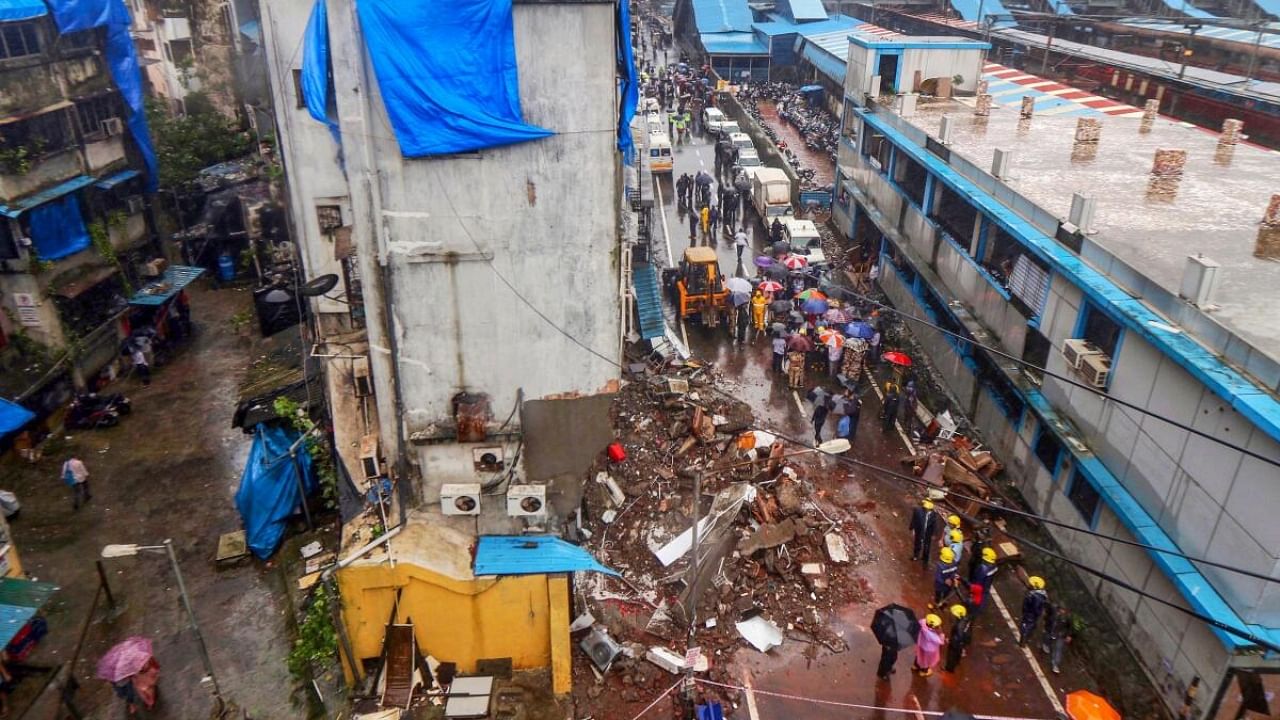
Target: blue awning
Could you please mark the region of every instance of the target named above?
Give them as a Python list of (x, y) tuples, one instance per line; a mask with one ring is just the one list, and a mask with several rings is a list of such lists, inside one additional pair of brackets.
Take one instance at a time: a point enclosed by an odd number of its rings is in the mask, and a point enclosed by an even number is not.
[(35, 417), (34, 413), (22, 406), (7, 400), (0, 398), (0, 438), (21, 428)]
[(204, 268), (189, 266), (171, 266), (165, 270), (164, 276), (159, 280), (150, 283), (137, 292), (129, 301), (129, 305), (148, 306), (157, 306), (161, 305), (179, 293), (188, 285), (204, 273)]
[(0, 647), (7, 646), (17, 634), (36, 614), (60, 588), (54, 584), (15, 578), (0, 578)]
[(124, 182), (141, 175), (140, 171), (133, 169), (127, 169), (110, 175), (103, 178), (94, 183), (95, 188), (102, 190), (109, 190)]
[(43, 0), (0, 0), (0, 21), (6, 22), (26, 20), (43, 16), (48, 13), (48, 9)]
[(0, 214), (10, 218), (17, 218), (24, 212), (87, 186), (94, 182), (94, 178), (86, 175), (81, 175), (17, 201), (8, 205), (0, 204)]
[(590, 571), (614, 575), (618, 573), (600, 564), (587, 550), (550, 535), (535, 536), (480, 536), (474, 562), (474, 574), (478, 576), (495, 575), (519, 575)]

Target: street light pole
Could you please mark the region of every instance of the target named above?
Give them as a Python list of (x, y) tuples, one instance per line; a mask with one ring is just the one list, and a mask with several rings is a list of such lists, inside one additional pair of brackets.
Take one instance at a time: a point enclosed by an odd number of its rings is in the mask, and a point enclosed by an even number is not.
[(169, 559), (177, 581), (179, 591), (189, 619), (191, 628), (196, 638), (205, 671), (210, 679), (215, 697), (220, 708), (224, 703), (207, 648), (198, 624), (185, 584), (171, 539), (165, 539), (163, 544)]

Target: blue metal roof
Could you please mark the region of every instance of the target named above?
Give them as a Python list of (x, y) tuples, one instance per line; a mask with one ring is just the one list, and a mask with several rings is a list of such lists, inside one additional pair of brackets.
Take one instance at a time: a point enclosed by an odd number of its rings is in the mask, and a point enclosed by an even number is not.
[(16, 578), (0, 578), (0, 647), (6, 646), (22, 628), (47, 602), (52, 595), (60, 589), (57, 585)]
[(746, 0), (692, 0), (693, 10), (698, 31), (703, 34), (736, 32), (749, 33), (754, 18)]
[[(1252, 45), (1259, 42), (1259, 35), (1256, 29), (1205, 26), (1198, 29), (1194, 35), (1198, 38), (1210, 38), (1223, 41)], [(1163, 21), (1154, 19), (1136, 17), (1118, 20), (1119, 24), (1138, 29), (1183, 35), (1190, 35), (1190, 30), (1184, 23)], [(1280, 48), (1280, 34), (1263, 32), (1259, 43), (1263, 47)], [(1280, 23), (1267, 23), (1270, 30), (1280, 30)]]
[(768, 56), (768, 49), (753, 33), (724, 33), (702, 34), (700, 38), (706, 52), (710, 55), (751, 55)]
[(841, 15), (831, 15), (828, 19), (800, 24), (792, 22), (785, 17), (773, 14), (770, 21), (754, 23), (752, 27), (756, 32), (767, 36), (792, 35), (796, 34), (806, 36), (838, 30), (848, 30), (864, 23), (856, 19)]
[(103, 178), (94, 183), (95, 188), (102, 190), (109, 190), (124, 182), (141, 175), (140, 171), (133, 169), (126, 169)]
[(827, 45), (819, 44), (812, 39), (804, 40), (804, 46), (802, 57), (807, 60), (820, 72), (837, 84), (843, 85), (846, 73), (848, 44), (845, 38), (844, 51), (840, 57), (835, 56), (832, 51)]
[(828, 18), (828, 14), (820, 0), (782, 0), (786, 7), (786, 12), (793, 21), (805, 21), (824, 20)]
[(38, 206), (90, 185), (94, 182), (94, 178), (86, 175), (81, 175), (41, 191), (8, 205), (0, 204), (0, 214), (10, 218), (17, 218), (24, 212)]
[(479, 536), (474, 563), (475, 576), (498, 575), (520, 575), (591, 571), (614, 575), (618, 573), (600, 564), (587, 550), (550, 535), (510, 536)]
[(143, 287), (129, 300), (129, 305), (150, 306), (159, 306), (171, 298), (204, 273), (204, 268), (189, 266), (172, 266), (166, 269), (162, 278)]
[(1226, 363), (1216, 354), (1183, 333), (1167, 333), (1156, 328), (1164, 327), (1163, 319), (1100, 272), (1090, 266), (930, 152), (864, 109), (857, 109), (858, 114), (871, 126), (883, 134), (941, 181), (970, 202), (1040, 259), (1082, 291), (1092, 301), (1123, 322), (1126, 328), (1135, 332), (1158, 351), (1170, 358), (1270, 437), (1280, 441), (1280, 401)]
[(43, 0), (0, 0), (0, 21), (7, 22), (26, 20), (43, 16), (48, 13), (48, 9)]

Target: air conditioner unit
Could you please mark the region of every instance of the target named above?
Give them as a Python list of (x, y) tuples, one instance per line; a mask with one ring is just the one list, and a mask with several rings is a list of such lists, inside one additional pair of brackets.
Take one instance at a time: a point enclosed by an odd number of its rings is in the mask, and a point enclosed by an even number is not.
[(516, 485), (510, 487), (507, 493), (507, 514), (512, 517), (539, 517), (545, 515), (546, 497), (546, 487), (541, 485)]
[(489, 473), (500, 472), (505, 469), (505, 459), (504, 450), (501, 446), (473, 447), (473, 467), (478, 472)]
[(353, 389), (356, 397), (367, 397), (373, 394), (370, 371), (369, 361), (368, 357), (359, 357), (353, 361)]
[(481, 487), (479, 483), (468, 483), (466, 484), (444, 484), (441, 489), (441, 502), (442, 512), (446, 515), (478, 515), (480, 511), (480, 503)]
[(142, 196), (132, 196), (126, 199), (127, 210), (129, 214), (137, 214), (143, 212), (145, 205), (144, 200)]
[(1073, 369), (1079, 369), (1083, 358), (1089, 356), (1102, 354), (1102, 350), (1088, 341), (1081, 339), (1066, 339), (1063, 343), (1062, 350), (1062, 354), (1068, 366)]
[(1101, 353), (1084, 356), (1081, 363), (1080, 372), (1086, 382), (1096, 388), (1102, 388), (1106, 386), (1111, 367), (1111, 361), (1109, 357)]
[(377, 434), (369, 434), (362, 437), (360, 443), (360, 461), (364, 478), (368, 480), (376, 479), (382, 475), (379, 447), (379, 439)]
[(117, 117), (111, 117), (105, 119), (100, 122), (101, 131), (108, 137), (119, 135), (123, 133), (123, 123), (121, 119)]

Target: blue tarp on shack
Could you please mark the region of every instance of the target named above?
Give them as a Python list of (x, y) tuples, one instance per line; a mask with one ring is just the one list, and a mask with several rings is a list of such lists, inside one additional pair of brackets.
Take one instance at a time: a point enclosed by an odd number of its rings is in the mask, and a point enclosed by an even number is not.
[(24, 407), (10, 401), (0, 398), (0, 439), (13, 432), (17, 431), (33, 419), (35, 415)]
[(465, 152), (545, 138), (553, 132), (524, 122), (520, 103), (514, 37), (512, 0), (458, 0), (448, 5), (448, 12), (441, 12), (437, 3), (407, 3), (396, 0), (364, 0), (356, 5), (362, 32), (378, 82), (380, 93), (402, 154), (408, 158)]
[(618, 37), (617, 61), (618, 65), (620, 97), (618, 131), (618, 149), (622, 152), (624, 160), (627, 164), (633, 164), (635, 160), (635, 149), (630, 124), (636, 113), (639, 99), (639, 87), (631, 40), (631, 26), (629, 2), (619, 2), (617, 6), (616, 22)]
[(601, 564), (586, 550), (550, 535), (508, 536), (486, 536), (479, 537), (474, 564), (475, 576), (498, 575), (519, 575), (589, 571), (593, 571), (613, 575), (619, 574)]
[(7, 22), (26, 20), (47, 15), (48, 9), (42, 0), (0, 0), (0, 21)]
[(311, 117), (327, 126), (336, 141), (340, 142), (335, 101), (325, 0), (316, 0), (304, 32), (304, 39), (301, 78), (303, 100)]
[(74, 194), (67, 194), (56, 200), (36, 207), (29, 212), (30, 233), (38, 255), (43, 260), (58, 260), (87, 249), (91, 242), (80, 208), (78, 197)]
[(106, 28), (105, 57), (112, 77), (126, 107), (126, 123), (147, 169), (147, 192), (154, 192), (158, 186), (158, 165), (146, 118), (141, 71), (130, 30), (131, 20), (129, 11), (122, 0), (47, 0), (54, 16), (59, 33), (64, 34), (100, 28)]
[(299, 437), (299, 433), (293, 430), (260, 424), (255, 428), (253, 443), (234, 499), (245, 529), (248, 547), (258, 557), (265, 560), (273, 554), (282, 540), (288, 519), (301, 505), (297, 472), (301, 468), (307, 493), (312, 494), (316, 487), (310, 457), (301, 445), (297, 450), (296, 466), (289, 454), (290, 447)]

